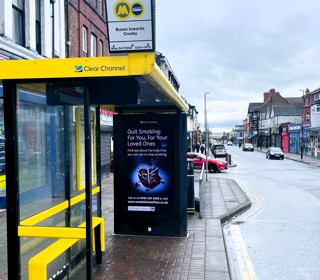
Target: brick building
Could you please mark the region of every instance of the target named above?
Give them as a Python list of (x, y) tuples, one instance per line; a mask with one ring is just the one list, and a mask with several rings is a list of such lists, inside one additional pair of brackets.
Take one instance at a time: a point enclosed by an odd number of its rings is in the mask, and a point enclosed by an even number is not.
[(106, 11), (106, 1), (100, 0), (70, 0), (66, 2), (67, 7), (65, 11), (66, 15), (66, 23), (65, 27), (66, 31), (66, 57), (86, 57), (105, 56), (109, 55), (108, 47), (108, 43)]

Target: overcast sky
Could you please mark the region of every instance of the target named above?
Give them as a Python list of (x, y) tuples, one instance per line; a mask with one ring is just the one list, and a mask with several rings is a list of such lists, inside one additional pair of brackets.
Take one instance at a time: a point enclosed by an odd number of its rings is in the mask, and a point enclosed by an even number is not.
[(262, 102), (264, 92), (274, 87), (284, 97), (302, 96), (300, 89), (308, 88), (312, 91), (320, 86), (320, 0), (204, 0), (200, 1), (188, 0), (156, 0), (156, 50), (162, 53), (168, 60), (180, 83), (180, 94), (192, 105), (196, 106), (202, 130), (204, 126), (204, 92), (211, 92), (207, 95), (208, 127), (213, 132), (229, 131), (237, 124), (241, 124), (246, 117), (249, 102)]

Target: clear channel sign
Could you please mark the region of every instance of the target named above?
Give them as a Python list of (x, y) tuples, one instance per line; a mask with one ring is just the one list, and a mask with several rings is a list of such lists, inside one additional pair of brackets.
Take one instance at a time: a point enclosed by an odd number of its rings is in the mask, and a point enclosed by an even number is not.
[(142, 0), (138, 1), (120, 0), (107, 0), (107, 7), (108, 28), (109, 42), (109, 49), (110, 53), (123, 52), (154, 51), (154, 35), (153, 14), (153, 0)]

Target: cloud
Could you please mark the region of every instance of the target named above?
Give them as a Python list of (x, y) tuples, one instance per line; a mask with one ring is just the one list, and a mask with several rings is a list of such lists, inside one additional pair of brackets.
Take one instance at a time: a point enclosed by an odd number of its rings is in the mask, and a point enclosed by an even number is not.
[(195, 105), (199, 112), (199, 119), (204, 119), (204, 93), (210, 91), (207, 97), (208, 107), (213, 114), (208, 115), (208, 121), (214, 127), (224, 129), (230, 125), (241, 124), (246, 115), (249, 102), (263, 102), (263, 93), (274, 87), (283, 97), (296, 96), (301, 96), (302, 92), (298, 90), (307, 87), (312, 90), (320, 86), (318, 75), (320, 68), (318, 61), (320, 53), (320, 42), (317, 35), (320, 28), (317, 12), (320, 8), (320, 1), (314, 0), (303, 1), (293, 0), (245, 1), (231, 0), (222, 1), (212, 0), (195, 1), (187, 0), (183, 1), (157, 0), (156, 5), (156, 38), (157, 50), (163, 53), (167, 58), (181, 85), (180, 93), (190, 104)]

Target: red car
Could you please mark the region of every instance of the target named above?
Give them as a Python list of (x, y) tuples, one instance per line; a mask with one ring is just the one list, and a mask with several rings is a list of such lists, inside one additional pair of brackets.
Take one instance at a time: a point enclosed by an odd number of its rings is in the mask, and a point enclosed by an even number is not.
[[(211, 173), (217, 172), (222, 170), (226, 170), (228, 169), (228, 165), (227, 161), (219, 159), (211, 158), (208, 157), (208, 171)], [(202, 165), (206, 163), (206, 156), (203, 154), (192, 152), (188, 152), (187, 155), (187, 159), (192, 160), (193, 160), (195, 169), (196, 168), (202, 168)]]

